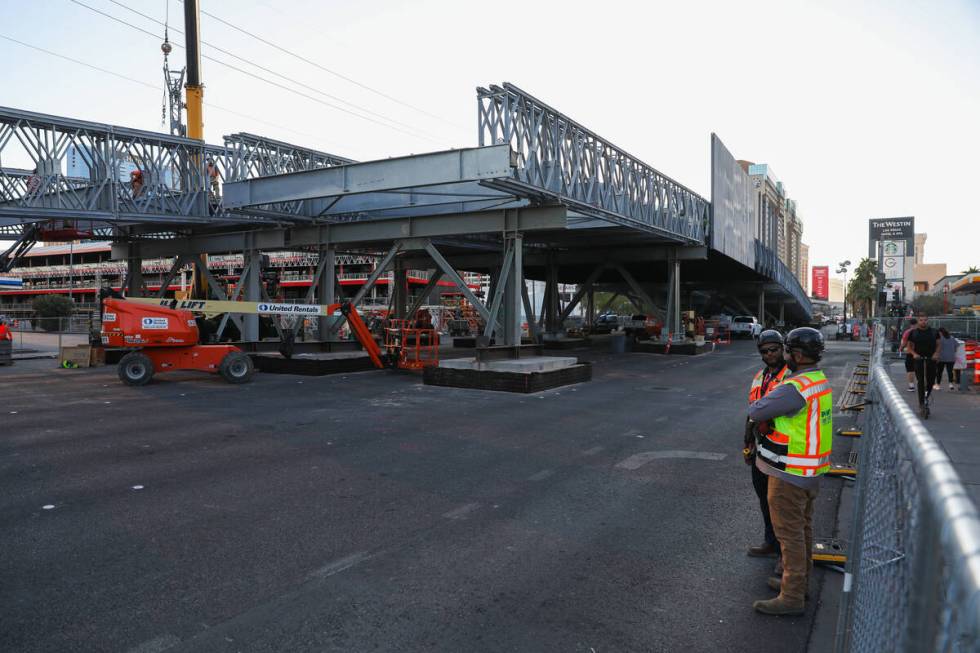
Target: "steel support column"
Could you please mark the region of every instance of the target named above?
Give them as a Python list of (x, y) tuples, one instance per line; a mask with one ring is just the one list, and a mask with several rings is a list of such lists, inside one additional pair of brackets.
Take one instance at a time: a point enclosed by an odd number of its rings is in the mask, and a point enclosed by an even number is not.
[(779, 321), (781, 327), (785, 324), (785, 301), (780, 300), (779, 305)]
[[(245, 253), (244, 260), (244, 266), (249, 271), (245, 283), (245, 300), (252, 302), (262, 302), (261, 291), (261, 253), (257, 250), (252, 250)], [(259, 338), (259, 316), (255, 314), (245, 314), (243, 318), (242, 342), (258, 342)]]
[(140, 252), (140, 243), (130, 242), (128, 245), (126, 287), (126, 296), (135, 297), (143, 297), (145, 290), (145, 286), (142, 271), (143, 258)]
[(390, 289), (391, 296), (394, 301), (393, 307), (394, 316), (398, 318), (408, 318), (406, 314), (408, 301), (408, 279), (407, 272), (402, 261), (396, 258), (395, 262), (393, 280), (393, 285)]
[(758, 305), (757, 318), (760, 324), (764, 328), (766, 323), (765, 314), (765, 309), (766, 293), (764, 288), (760, 288), (758, 296)]
[[(316, 285), (317, 303), (327, 305), (334, 303), (336, 292), (336, 268), (335, 249), (331, 247), (319, 248), (319, 257), (317, 275), (313, 281)], [(331, 321), (330, 317), (324, 316), (318, 318), (318, 336), (321, 340), (325, 339)]]
[(673, 292), (675, 299), (675, 303), (672, 313), (670, 317), (672, 321), (672, 333), (677, 334), (683, 334), (681, 315), (681, 261), (675, 256), (673, 260), (673, 269), (672, 273), (673, 283)]
[(504, 333), (503, 332), (504, 345), (511, 346), (521, 345), (522, 329), (522, 305), (523, 301), (521, 289), (524, 285), (523, 260), (523, 235), (515, 234), (506, 238), (513, 252), (511, 263), (512, 268), (507, 276), (505, 288), (503, 311)]
[(525, 317), (529, 326), (529, 334), (534, 341), (538, 343), (540, 330), (538, 328), (535, 318), (533, 307), (528, 294), (526, 281), (521, 288), (522, 299)]
[(489, 321), (489, 309), (473, 293), (462, 278), (448, 262), (431, 242), (427, 242), (424, 246), (425, 250), (447, 278), (455, 285), (485, 321)]

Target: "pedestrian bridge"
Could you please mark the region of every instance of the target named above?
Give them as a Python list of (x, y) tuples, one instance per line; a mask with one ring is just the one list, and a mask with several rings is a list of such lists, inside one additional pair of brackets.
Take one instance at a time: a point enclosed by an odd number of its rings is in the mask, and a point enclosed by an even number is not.
[[(120, 242), (119, 254), (133, 260), (136, 245), (143, 256), (316, 247), (371, 247), (397, 251), (391, 258), (428, 258), (425, 246), (435, 243), (447, 263), (500, 276), (510, 266), (518, 276), (609, 290), (620, 289), (637, 304), (679, 323), (679, 306), (705, 301), (736, 311), (809, 319), (810, 304), (798, 282), (773, 253), (747, 233), (745, 247), (753, 250), (752, 263), (736, 260), (713, 246), (711, 202), (517, 87), (507, 84), (477, 89), (479, 125), (478, 146), (375, 161), (361, 162), (249, 134), (227, 135), (220, 147), (190, 139), (0, 107), (0, 162), (18, 166), (0, 168), (0, 226), (10, 238), (30, 238), (30, 225), (49, 220), (86, 221), (99, 233)], [(129, 171), (141, 170), (145, 185), (136, 193), (129, 183)], [(209, 160), (224, 181), (220, 194), (210, 185)], [(568, 310), (556, 309), (549, 314), (552, 323)], [(501, 310), (520, 310), (519, 302)]]

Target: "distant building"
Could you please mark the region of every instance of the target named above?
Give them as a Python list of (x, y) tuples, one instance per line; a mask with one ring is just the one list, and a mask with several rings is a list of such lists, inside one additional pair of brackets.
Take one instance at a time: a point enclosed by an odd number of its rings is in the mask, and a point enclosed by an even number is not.
[(804, 266), (802, 251), (803, 222), (798, 213), (796, 201), (789, 198), (784, 185), (776, 176), (771, 166), (767, 164), (756, 164), (750, 161), (738, 160), (739, 164), (752, 180), (755, 192), (756, 226), (756, 238), (774, 253), (800, 282), (804, 289), (808, 287), (807, 274), (808, 265)]
[(809, 246), (805, 244), (801, 244), (801, 268), (799, 278), (805, 294), (809, 295), (810, 266), (809, 263)]
[(829, 281), (829, 302), (832, 304), (836, 303), (842, 305), (844, 301), (844, 282), (842, 278), (831, 277)]
[(915, 233), (914, 271), (914, 289), (916, 293), (928, 293), (947, 275), (947, 263), (924, 263), (924, 255), (927, 233)]

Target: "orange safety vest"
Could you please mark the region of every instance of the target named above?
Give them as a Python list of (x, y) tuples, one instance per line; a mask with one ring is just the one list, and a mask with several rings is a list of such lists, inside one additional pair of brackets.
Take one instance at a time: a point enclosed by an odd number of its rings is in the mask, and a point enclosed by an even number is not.
[(766, 394), (782, 383), (789, 370), (788, 366), (784, 365), (780, 371), (774, 377), (770, 378), (769, 383), (764, 392), (763, 389), (764, 377), (768, 370), (768, 366), (759, 371), (755, 376), (752, 383), (749, 394), (749, 403), (752, 403), (762, 398)]

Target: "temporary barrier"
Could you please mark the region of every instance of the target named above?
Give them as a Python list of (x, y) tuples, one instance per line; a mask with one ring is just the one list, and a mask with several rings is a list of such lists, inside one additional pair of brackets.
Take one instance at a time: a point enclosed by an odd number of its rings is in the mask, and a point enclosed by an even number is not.
[(887, 650), (906, 653), (932, 651), (976, 651), (980, 645), (980, 518), (970, 494), (962, 484), (947, 455), (916, 416), (890, 380), (883, 358), (884, 339), (879, 331), (873, 352), (863, 437), (854, 445), (859, 447), (859, 470), (854, 501), (853, 524), (837, 630), (836, 651), (864, 652)]

